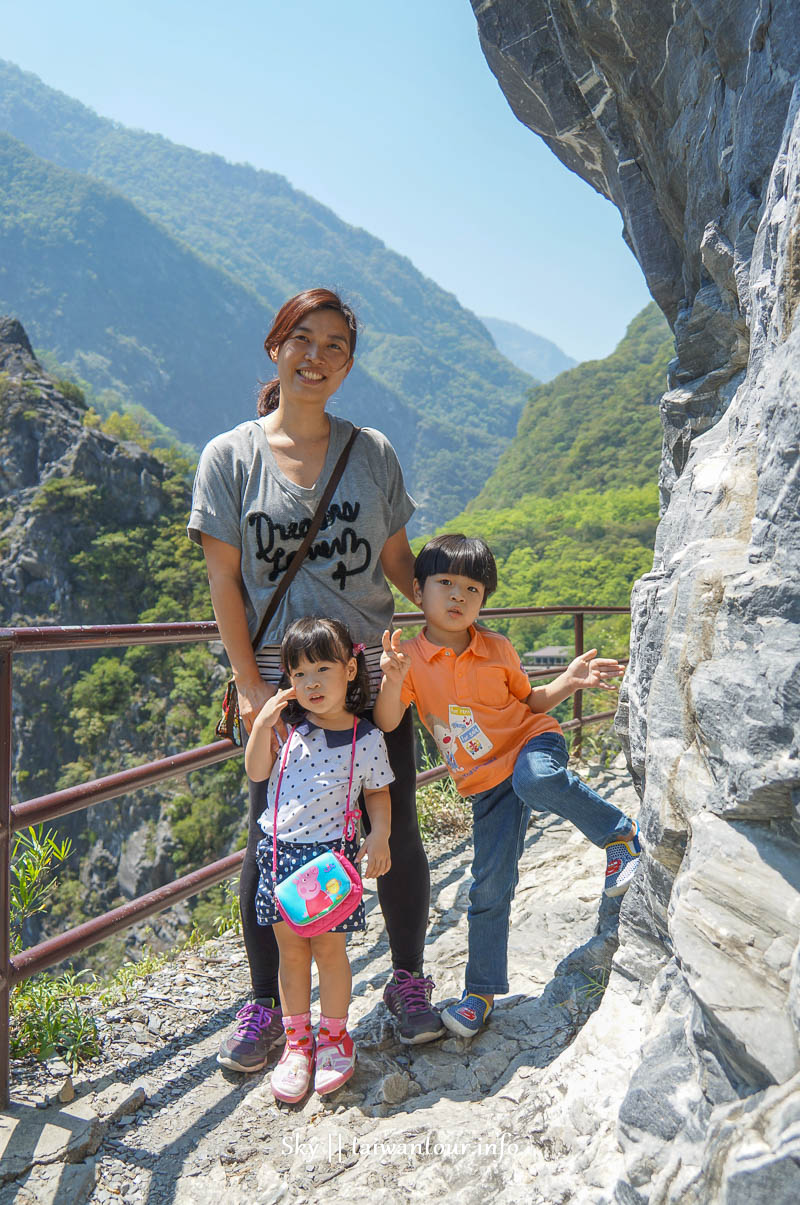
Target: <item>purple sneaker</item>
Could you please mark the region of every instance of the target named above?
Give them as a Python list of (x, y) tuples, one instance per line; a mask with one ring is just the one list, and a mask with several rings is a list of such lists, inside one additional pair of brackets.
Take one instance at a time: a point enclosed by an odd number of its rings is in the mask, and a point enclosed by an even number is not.
[(280, 1006), (271, 996), (246, 1003), (236, 1015), (237, 1023), (235, 1028), (220, 1044), (217, 1062), (228, 1069), (246, 1073), (258, 1071), (265, 1066), (270, 1049), (285, 1038)]
[(397, 1018), (400, 1041), (406, 1044), (418, 1044), (432, 1041), (446, 1032), (439, 1012), (431, 1003), (430, 998), (434, 984), (431, 978), (397, 969), (384, 991), (384, 1001), (388, 1009)]

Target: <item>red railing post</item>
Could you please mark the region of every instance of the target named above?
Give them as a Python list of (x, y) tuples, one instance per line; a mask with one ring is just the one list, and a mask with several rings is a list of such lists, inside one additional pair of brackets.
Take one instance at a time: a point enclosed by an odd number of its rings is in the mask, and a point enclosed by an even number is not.
[[(575, 733), (575, 738), (572, 748), (572, 753), (576, 758), (580, 758), (582, 750), (582, 730), (583, 700), (582, 691), (578, 690), (573, 696), (573, 720), (577, 722)], [(584, 653), (584, 614), (576, 612), (574, 616), (574, 658)]]
[(7, 1109), (9, 1102), (9, 1041), (11, 969), (10, 884), (11, 834), (11, 768), (12, 682), (12, 656), (13, 638), (4, 632), (0, 634), (0, 1109)]

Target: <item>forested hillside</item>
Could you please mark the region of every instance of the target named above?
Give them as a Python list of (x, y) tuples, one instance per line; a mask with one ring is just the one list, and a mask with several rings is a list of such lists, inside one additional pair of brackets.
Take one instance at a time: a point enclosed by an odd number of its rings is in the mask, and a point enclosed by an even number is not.
[(650, 304), (629, 324), (627, 332), (613, 353), (603, 360), (586, 361), (548, 383), (534, 389), (520, 419), (517, 435), (501, 458), (497, 468), (467, 509), (471, 511), (511, 505), (527, 494), (550, 497), (578, 489), (605, 490), (609, 488), (657, 482), (661, 448), (661, 428), (658, 401), (665, 388), (666, 367), (675, 350), (668, 324), (654, 302)]
[[(572, 604), (628, 605), (633, 581), (652, 567), (652, 551), (658, 515), (657, 479), (661, 445), (658, 399), (663, 390), (673, 345), (668, 326), (655, 305), (650, 305), (632, 321), (625, 336), (609, 358), (582, 364), (534, 390), (520, 422), (518, 433), (478, 498), (441, 529), (484, 536), (497, 556), (500, 587), (489, 605), (500, 606)], [(524, 651), (537, 645), (572, 643), (572, 619), (492, 621)], [(596, 643), (610, 654), (626, 653), (628, 619), (611, 618), (587, 623), (587, 645)]]
[(193, 444), (252, 415), (255, 384), (270, 368), (260, 347), (270, 315), (289, 294), (315, 283), (341, 288), (355, 304), (363, 324), (357, 365), (342, 390), (336, 407), (359, 423), (381, 426), (395, 443), (419, 508), (417, 530), (429, 528), (465, 504), (485, 480), (515, 430), (530, 378), (503, 357), (480, 321), (401, 256), (364, 231), (351, 227), (279, 176), (171, 144), (166, 139), (108, 121), (11, 64), (0, 62), (0, 127), (18, 141), (3, 140), (3, 262), (0, 272), (0, 308), (20, 315), (36, 345), (54, 351), (69, 372), (144, 405)]

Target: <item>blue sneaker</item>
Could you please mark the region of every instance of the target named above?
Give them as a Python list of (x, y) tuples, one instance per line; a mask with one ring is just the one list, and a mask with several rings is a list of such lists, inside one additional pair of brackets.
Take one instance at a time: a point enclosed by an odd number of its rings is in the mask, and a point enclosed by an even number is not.
[(639, 824), (635, 822), (635, 834), (632, 839), (625, 841), (617, 840), (606, 846), (607, 861), (604, 894), (610, 897), (614, 897), (624, 894), (629, 887), (638, 866), (641, 849), (639, 837)]
[(451, 1005), (442, 1011), (441, 1015), (443, 1023), (451, 1032), (463, 1037), (474, 1037), (484, 1026), (492, 1011), (492, 1007), (485, 997), (478, 994), (465, 992), (461, 1000), (457, 1003)]

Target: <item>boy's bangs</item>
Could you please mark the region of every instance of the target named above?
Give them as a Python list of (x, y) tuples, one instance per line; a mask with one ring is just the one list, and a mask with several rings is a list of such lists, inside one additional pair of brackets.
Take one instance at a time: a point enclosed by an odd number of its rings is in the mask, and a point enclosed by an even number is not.
[(487, 544), (479, 537), (466, 537), (457, 533), (436, 537), (427, 543), (416, 557), (414, 575), (422, 584), (429, 577), (448, 574), (469, 578), (483, 585), (487, 596), (495, 591), (497, 584), (497, 570), (493, 555)]
[(431, 566), (428, 570), (428, 576), (434, 576), (450, 573), (459, 576), (467, 577), (482, 583), (486, 580), (486, 557), (467, 547), (463, 546), (451, 553), (440, 548), (435, 550)]

